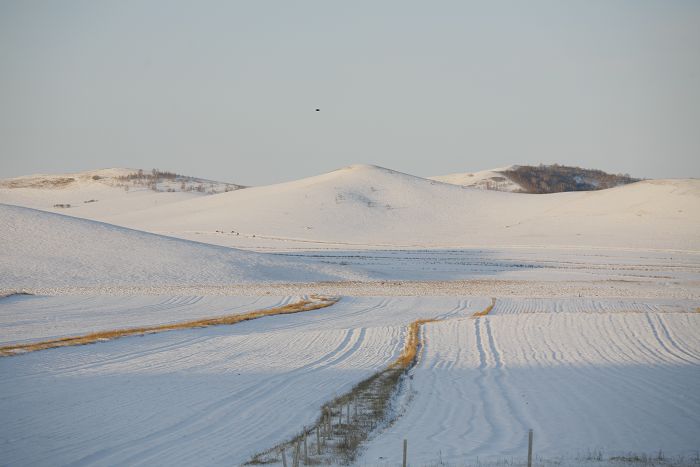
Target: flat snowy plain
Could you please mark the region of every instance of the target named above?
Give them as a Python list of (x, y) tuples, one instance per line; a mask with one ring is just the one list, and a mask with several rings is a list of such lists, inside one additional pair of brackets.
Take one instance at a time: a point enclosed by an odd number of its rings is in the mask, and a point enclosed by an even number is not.
[(566, 301), (551, 307), (544, 301), (510, 301), (502, 314), (497, 306), (493, 316), (454, 319), (425, 325), (425, 349), (408, 385), (414, 396), (402, 417), (384, 433), (371, 442), (361, 461), (368, 464), (398, 465), (401, 461), (401, 441), (408, 438), (411, 454), (410, 459), (417, 465), (433, 463), (440, 459), (450, 464), (509, 458), (522, 459), (527, 450), (527, 432), (531, 427), (536, 435), (536, 453), (544, 458), (577, 457), (600, 451), (606, 455), (624, 455), (630, 452), (653, 454), (657, 452), (693, 457), (698, 449), (700, 402), (700, 338), (697, 333), (700, 317), (698, 313), (663, 313), (640, 304)]
[[(490, 298), (428, 297), (347, 297), (329, 308), (295, 315), (271, 317), (236, 325), (126, 338), (92, 345), (49, 350), (0, 359), (3, 462), (9, 465), (144, 465), (241, 464), (253, 454), (288, 438), (315, 421), (320, 406), (393, 360), (401, 350), (406, 323), (419, 318), (439, 318), (424, 327), (424, 350), (403, 391), (409, 403), (397, 409), (403, 414), (386, 430), (376, 434), (358, 464), (399, 464), (402, 438), (409, 439), (413, 466), (442, 460), (451, 463), (524, 455), (527, 429), (536, 429), (538, 454), (551, 458), (595, 450), (613, 454), (628, 452), (691, 456), (697, 448), (700, 406), (700, 314), (694, 311), (698, 301), (676, 300), (510, 299), (499, 301), (488, 317), (470, 317), (490, 304)], [(121, 303), (113, 297), (43, 297), (17, 296), (3, 299), (2, 332), (4, 342), (16, 342), (75, 333), (85, 321), (90, 328), (211, 315), (212, 310), (231, 312), (245, 307), (262, 307), (291, 302), (293, 297), (242, 298), (238, 297), (129, 297)], [(54, 320), (42, 319), (48, 313)]]
[[(313, 422), (322, 403), (391, 362), (401, 350), (404, 326), (416, 318), (467, 316), (487, 306), (491, 299), (414, 298), (343, 298), (338, 304), (325, 309), (293, 315), (270, 317), (237, 325), (172, 332), (75, 347), (36, 352), (0, 360), (0, 403), (3, 462), (9, 465), (116, 465), (146, 465), (241, 464), (256, 452), (274, 445)], [(55, 316), (73, 316), (81, 306), (94, 311), (94, 304), (79, 297), (73, 301), (56, 298)], [(29, 327), (26, 336), (15, 334), (15, 341), (38, 335)], [(142, 302), (142, 307), (153, 303), (153, 299)], [(29, 297), (18, 302), (37, 300)]]

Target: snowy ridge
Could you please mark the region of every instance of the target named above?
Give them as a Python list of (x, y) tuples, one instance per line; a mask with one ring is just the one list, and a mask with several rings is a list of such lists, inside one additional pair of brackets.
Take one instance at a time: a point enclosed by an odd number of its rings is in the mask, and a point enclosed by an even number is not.
[(436, 176), (428, 177), (429, 179), (451, 184), (487, 190), (492, 190), (508, 192), (522, 192), (526, 191), (523, 187), (514, 181), (502, 172), (516, 168), (517, 166), (512, 165), (505, 167), (475, 172), (457, 173), (440, 176)]
[(353, 248), (357, 249), (381, 246), (422, 248), (530, 245), (656, 249), (700, 250), (700, 237), (696, 234), (700, 220), (700, 180), (667, 180), (645, 181), (602, 191), (532, 195), (477, 190), (420, 178), (373, 166), (352, 166), (318, 176), (276, 185), (250, 188), (111, 217), (110, 222), (139, 229), (219, 244), (252, 248), (275, 246), (301, 247), (322, 246)]
[[(226, 246), (253, 249), (345, 248), (360, 249), (384, 247), (401, 248), (473, 248), (513, 246), (611, 248), (700, 251), (700, 237), (696, 234), (700, 221), (700, 180), (692, 179), (642, 181), (606, 190), (533, 195), (475, 189), (422, 178), (371, 165), (354, 165), (328, 173), (290, 182), (204, 196), (197, 192), (155, 192), (146, 188), (126, 192), (95, 181), (102, 193), (92, 193), (92, 180), (80, 189), (0, 188), (0, 202), (55, 211), (141, 230)], [(71, 205), (64, 209), (55, 205)]]
[(222, 193), (242, 188), (238, 185), (161, 172), (143, 171), (140, 178), (138, 169), (120, 168), (111, 168), (76, 173), (58, 174), (40, 174), (0, 180), (0, 203), (17, 205), (97, 220), (104, 220), (111, 215), (123, 213), (218, 193)]
[(3, 260), (0, 264), (0, 288), (15, 289), (34, 287), (159, 284), (215, 284), (259, 281), (330, 280), (349, 276), (340, 268), (308, 264), (303, 261), (292, 261), (263, 254), (235, 250), (155, 235), (97, 222), (13, 206), (0, 205), (0, 242), (3, 246)]

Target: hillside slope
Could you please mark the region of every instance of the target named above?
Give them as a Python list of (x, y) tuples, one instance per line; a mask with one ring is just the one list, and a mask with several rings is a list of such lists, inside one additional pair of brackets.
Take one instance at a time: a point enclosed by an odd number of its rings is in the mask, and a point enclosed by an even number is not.
[(136, 285), (150, 286), (161, 285), (230, 284), (240, 282), (330, 280), (348, 277), (329, 266), (308, 264), (302, 261), (293, 262), (286, 259), (258, 253), (248, 252), (159, 236), (102, 223), (19, 207), (0, 204), (0, 244), (2, 248), (2, 260), (0, 264), (0, 289), (17, 289), (27, 287), (40, 287)]
[(474, 172), (456, 173), (439, 176), (428, 177), (429, 179), (451, 184), (480, 189), (501, 191), (508, 192), (527, 192), (524, 188), (513, 180), (502, 173), (510, 169), (514, 166)]
[(489, 190), (539, 194), (575, 191), (591, 191), (611, 188), (640, 181), (627, 175), (615, 174), (610, 174), (600, 170), (584, 169), (584, 168), (554, 164), (537, 166), (517, 165), (471, 173), (459, 173), (433, 177), (431, 179), (453, 184)]
[(238, 185), (190, 177), (156, 170), (148, 171), (124, 168), (112, 168), (65, 174), (40, 174), (0, 180), (0, 203), (24, 206), (79, 217), (102, 220), (111, 215), (136, 211), (142, 209), (209, 195), (231, 191), (242, 188)]
[(352, 247), (420, 247), (571, 246), (659, 249), (700, 250), (700, 180), (666, 180), (646, 181), (601, 191), (536, 195), (509, 193), (472, 189), (425, 179), (374, 166), (358, 165), (313, 177), (282, 184), (253, 188), (170, 204), (110, 218), (111, 222), (143, 230), (226, 245), (261, 246), (272, 243), (293, 246), (330, 243)]

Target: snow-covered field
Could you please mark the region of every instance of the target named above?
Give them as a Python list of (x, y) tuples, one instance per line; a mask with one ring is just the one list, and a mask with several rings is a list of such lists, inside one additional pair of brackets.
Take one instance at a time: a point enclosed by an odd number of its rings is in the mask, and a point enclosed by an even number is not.
[[(231, 326), (171, 332), (0, 359), (3, 462), (9, 465), (106, 464), (186, 465), (196, 463), (239, 465), (254, 454), (292, 436), (315, 420), (321, 405), (392, 361), (401, 350), (406, 323), (419, 318), (436, 318), (444, 320), (424, 326), (425, 349), (401, 399), (407, 402), (395, 424), (375, 436), (358, 463), (394, 465), (400, 461), (402, 439), (409, 439), (412, 465), (523, 456), (528, 428), (535, 429), (537, 454), (547, 457), (575, 455), (586, 451), (693, 454), (700, 431), (700, 313), (693, 312), (694, 303), (669, 300), (508, 300), (498, 302), (491, 315), (476, 319), (469, 317), (489, 305), (489, 298), (429, 297), (345, 298), (330, 308), (295, 315), (277, 316)], [(16, 297), (4, 307), (3, 341), (19, 341), (73, 332), (82, 320), (96, 330), (114, 322), (143, 323), (138, 314), (180, 299), (131, 298), (120, 305), (109, 297)], [(291, 298), (269, 297), (259, 300), (222, 297), (185, 301), (182, 309), (155, 311), (160, 320), (208, 315), (213, 305), (233, 311), (287, 302)], [(57, 330), (44, 322), (31, 322), (48, 312), (67, 323)], [(28, 314), (27, 323), (16, 317)]]
[[(0, 243), (5, 246), (0, 267), (0, 290), (28, 289), (48, 293), (48, 289), (92, 288), (97, 294), (114, 287), (191, 287), (196, 290), (161, 293), (202, 294), (195, 288), (206, 286), (236, 286), (277, 282), (305, 283), (323, 281), (445, 281), (468, 280), (533, 281), (544, 283), (612, 281), (611, 288), (635, 288), (639, 296), (657, 296), (653, 289), (669, 290), (685, 288), (689, 299), (700, 281), (700, 253), (688, 251), (655, 251), (627, 249), (551, 248), (517, 247), (506, 248), (378, 250), (333, 250), (323, 249), (266, 253), (246, 251), (156, 235), (103, 223), (9, 205), (0, 205)], [(372, 290), (369, 294), (393, 294), (391, 286), (383, 290)], [(314, 291), (296, 290), (279, 292), (283, 295), (310, 293)], [(344, 295), (367, 294), (361, 291), (340, 291)], [(240, 294), (242, 290), (233, 290), (228, 294)], [(494, 293), (476, 290), (473, 294)]]
[[(392, 361), (402, 349), (403, 326), (416, 318), (468, 316), (488, 305), (490, 299), (416, 298), (345, 298), (332, 307), (295, 315), (277, 316), (235, 325), (128, 338), (86, 346), (56, 349), (0, 359), (0, 396), (2, 463), (10, 465), (146, 465), (241, 464), (256, 452), (289, 437), (314, 420), (321, 404)], [(99, 312), (99, 300), (48, 298), (47, 303), (55, 299), (54, 312), (57, 316), (72, 315), (78, 307)], [(37, 335), (31, 327), (25, 327), (26, 335), (16, 331), (12, 339), (24, 340)], [(235, 307), (241, 300), (231, 300)]]
[[(535, 430), (537, 454), (551, 458), (588, 452), (694, 454), (700, 438), (700, 196), (699, 180), (650, 180), (603, 191), (533, 195), (477, 190), (412, 176), (373, 166), (354, 166), (288, 183), (227, 192), (223, 183), (212, 194), (173, 185), (121, 188), (122, 169), (0, 182), (0, 296), (20, 290), (51, 296), (14, 295), (0, 299), (0, 343), (8, 344), (239, 313), (285, 304), (313, 293), (343, 297), (330, 308), (212, 328), (175, 331), (0, 358), (0, 465), (236, 465), (292, 436), (317, 418), (321, 405), (387, 365), (403, 348), (406, 325), (417, 318), (442, 318), (425, 326), (425, 348), (401, 395), (398, 421), (372, 439), (359, 464), (397, 464), (403, 437), (408, 439), (412, 465), (523, 457), (528, 427)], [(498, 300), (488, 317), (470, 317), (490, 304), (493, 296)]]
[(401, 441), (408, 438), (411, 464), (419, 465), (441, 461), (451, 464), (493, 459), (522, 459), (527, 452), (527, 429), (535, 430), (535, 453), (546, 458), (569, 457), (600, 451), (608, 455), (638, 453), (694, 456), (699, 446), (700, 421), (700, 313), (656, 313), (649, 310), (621, 311), (627, 308), (618, 304), (597, 303), (588, 310), (580, 303), (575, 306), (547, 306), (542, 303), (521, 302), (519, 313), (470, 319), (455, 319), (425, 325), (425, 351), (408, 384), (414, 396), (402, 417), (369, 445), (360, 463), (395, 465), (401, 462)]
[(281, 306), (298, 301), (303, 297), (286, 296), (238, 297), (226, 296), (58, 296), (52, 297), (21, 295), (15, 295), (0, 300), (0, 346), (39, 340), (45, 340), (109, 330), (158, 325), (228, 315)]
[(599, 281), (603, 280), (636, 281), (672, 284), (695, 283), (700, 280), (700, 254), (689, 252), (583, 249), (504, 248), (500, 249), (331, 251), (325, 250), (264, 254), (164, 237), (102, 223), (12, 206), (0, 205), (0, 212), (4, 221), (0, 226), (0, 241), (7, 246), (3, 251), (3, 261), (0, 265), (0, 289), (75, 287), (206, 285), (221, 285), (245, 282), (307, 282), (323, 280), (442, 280), (475, 279), (561, 281)]

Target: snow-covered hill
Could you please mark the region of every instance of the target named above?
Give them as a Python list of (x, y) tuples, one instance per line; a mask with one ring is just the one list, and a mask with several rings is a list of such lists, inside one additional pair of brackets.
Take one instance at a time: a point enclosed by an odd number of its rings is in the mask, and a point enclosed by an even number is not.
[(0, 289), (8, 290), (29, 287), (66, 287), (126, 285), (142, 285), (227, 284), (242, 282), (338, 280), (348, 277), (332, 266), (312, 265), (300, 260), (292, 262), (283, 258), (169, 238), (92, 221), (20, 207), (0, 204), (0, 243), (2, 250), (0, 265)]
[(243, 187), (238, 185), (179, 175), (173, 173), (154, 170), (148, 171), (124, 168), (112, 168), (65, 174), (40, 174), (0, 180), (0, 202), (67, 214), (73, 216), (100, 220), (107, 216), (204, 196), (232, 191)]
[(442, 247), (557, 246), (700, 250), (700, 180), (660, 180), (640, 182), (608, 190), (535, 195), (478, 190), (421, 178), (374, 166), (355, 165), (318, 176), (281, 184), (252, 188), (165, 205), (108, 218), (109, 222), (138, 229), (218, 244), (251, 247), (266, 246), (297, 247), (327, 245), (351, 249), (377, 246), (434, 248)]
[(488, 190), (493, 190), (509, 192), (525, 192), (526, 190), (520, 185), (507, 176), (503, 172), (513, 169), (515, 166), (506, 167), (475, 172), (457, 173), (440, 176), (429, 177), (429, 179), (457, 185)]
[(610, 188), (641, 181), (626, 174), (613, 174), (598, 170), (555, 164), (541, 166), (517, 165), (471, 173), (459, 173), (433, 177), (431, 179), (458, 185), (488, 190), (527, 193), (554, 193), (574, 191), (591, 191)]

